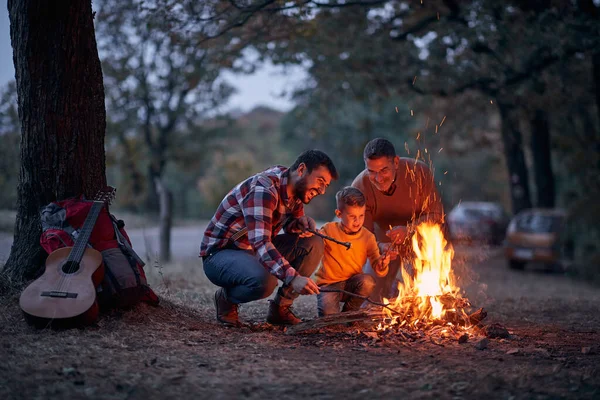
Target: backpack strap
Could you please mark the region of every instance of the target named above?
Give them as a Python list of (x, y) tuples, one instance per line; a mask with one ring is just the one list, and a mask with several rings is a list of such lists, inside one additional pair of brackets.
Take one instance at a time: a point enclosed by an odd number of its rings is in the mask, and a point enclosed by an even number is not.
[(118, 226), (114, 216), (111, 214), (110, 216), (113, 226), (118, 244), (128, 252), (135, 260), (139, 264), (143, 267), (145, 264), (143, 260), (137, 254), (133, 249), (126, 238), (122, 234), (118, 228)]

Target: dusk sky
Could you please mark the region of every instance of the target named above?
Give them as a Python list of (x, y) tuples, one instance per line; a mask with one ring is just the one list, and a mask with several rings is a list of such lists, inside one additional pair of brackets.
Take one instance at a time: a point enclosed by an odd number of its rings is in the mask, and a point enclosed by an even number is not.
[[(288, 111), (293, 105), (289, 100), (278, 96), (283, 90), (289, 90), (306, 76), (300, 69), (290, 69), (284, 72), (282, 68), (278, 68), (268, 65), (251, 75), (235, 75), (227, 72), (224, 77), (232, 86), (236, 87), (238, 92), (232, 96), (224, 108), (225, 110), (238, 109), (247, 111), (259, 105), (266, 105), (282, 111)], [(14, 70), (10, 40), (9, 22), (7, 6), (7, 0), (0, 0), (0, 87), (4, 86), (8, 81), (14, 79)]]

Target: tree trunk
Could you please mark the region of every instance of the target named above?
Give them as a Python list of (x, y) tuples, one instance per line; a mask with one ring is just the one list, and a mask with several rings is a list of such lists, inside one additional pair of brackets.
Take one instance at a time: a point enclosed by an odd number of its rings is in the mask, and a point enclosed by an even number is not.
[(159, 257), (162, 262), (169, 262), (171, 259), (170, 245), (172, 220), (172, 193), (163, 183), (158, 177), (155, 181), (158, 193), (160, 207), (159, 222)]
[(102, 73), (95, 39), (91, 1), (76, 0), (55, 2), (40, 0), (8, 0), (11, 40), (14, 56), (21, 134), (21, 165), (18, 190), (17, 213), (13, 246), (4, 270), (15, 281), (31, 278), (44, 262), (45, 254), (38, 243), (41, 232), (39, 211), (40, 207), (52, 201), (82, 194), (91, 197), (106, 184), (104, 142), (106, 119)]
[(596, 107), (597, 114), (598, 118), (598, 123), (600, 123), (600, 52), (596, 52), (592, 57), (593, 77), (595, 89)]
[(550, 128), (547, 113), (540, 109), (535, 111), (531, 121), (531, 139), (530, 146), (533, 157), (533, 163), (534, 175), (537, 192), (537, 206), (552, 208), (555, 206), (555, 193), (554, 174), (552, 169), (551, 154)]
[(142, 196), (144, 189), (143, 181), (144, 177), (142, 173), (140, 173), (135, 163), (135, 159), (129, 156), (135, 152), (133, 152), (126, 137), (124, 130), (118, 127), (114, 130), (121, 146), (124, 155), (121, 159), (121, 169), (128, 183), (128, 196), (125, 208), (136, 213), (140, 212), (139, 200)]
[(522, 135), (519, 129), (519, 120), (518, 111), (515, 105), (508, 99), (498, 99), (497, 103), (499, 108), (501, 119), (501, 131), (503, 142), (505, 155), (509, 176), (509, 180), (512, 204), (512, 210), (515, 214), (524, 209), (531, 208), (531, 204), (530, 193), (528, 183), (528, 173), (523, 151), (522, 142)]
[(155, 168), (151, 165), (149, 165), (147, 171), (147, 175), (146, 179), (148, 183), (146, 192), (145, 207), (145, 211), (155, 215), (160, 212), (159, 201), (159, 196), (158, 189), (156, 184), (157, 180), (160, 180), (160, 175), (155, 172)]

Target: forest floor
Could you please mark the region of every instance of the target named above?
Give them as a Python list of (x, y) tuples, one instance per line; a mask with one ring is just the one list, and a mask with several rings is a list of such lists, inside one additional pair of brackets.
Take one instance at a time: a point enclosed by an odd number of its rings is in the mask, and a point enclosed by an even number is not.
[[(232, 398), (334, 398), (521, 399), (600, 398), (600, 289), (558, 274), (535, 270), (513, 271), (508, 268), (498, 248), (458, 246), (453, 264), (466, 297), (477, 307), (484, 307), (489, 313), (484, 323), (501, 323), (511, 333), (507, 339), (485, 339), (473, 330), (467, 343), (460, 343), (453, 337), (439, 341), (425, 338), (402, 342), (390, 340), (377, 332), (372, 322), (351, 327), (340, 325), (289, 335), (283, 330), (265, 323), (268, 300), (258, 301), (241, 307), (240, 316), (250, 324), (242, 328), (226, 328), (217, 323), (214, 316), (213, 296), (215, 288), (204, 276), (200, 260), (195, 257), (176, 257), (176, 261), (163, 266), (150, 262), (146, 269), (151, 284), (161, 297), (160, 307), (141, 305), (132, 310), (103, 315), (95, 325), (82, 329), (60, 330), (36, 329), (26, 324), (18, 305), (18, 293), (0, 299), (0, 399), (92, 398), (97, 399)], [(316, 318), (316, 297), (302, 296), (295, 304), (296, 313), (303, 319)], [(195, 232), (192, 241), (195, 249), (199, 239)]]

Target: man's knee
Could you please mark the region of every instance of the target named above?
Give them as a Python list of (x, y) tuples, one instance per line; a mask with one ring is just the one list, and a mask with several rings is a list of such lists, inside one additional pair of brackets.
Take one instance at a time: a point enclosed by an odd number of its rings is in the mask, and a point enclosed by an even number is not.
[(320, 259), (324, 252), (324, 242), (322, 238), (316, 235), (309, 236), (311, 237), (302, 238), (302, 247), (310, 254), (314, 255)]
[(278, 282), (277, 279), (269, 274), (260, 275), (249, 277), (245, 280), (244, 285), (246, 288), (248, 296), (255, 300), (263, 299), (271, 295), (277, 286)]

